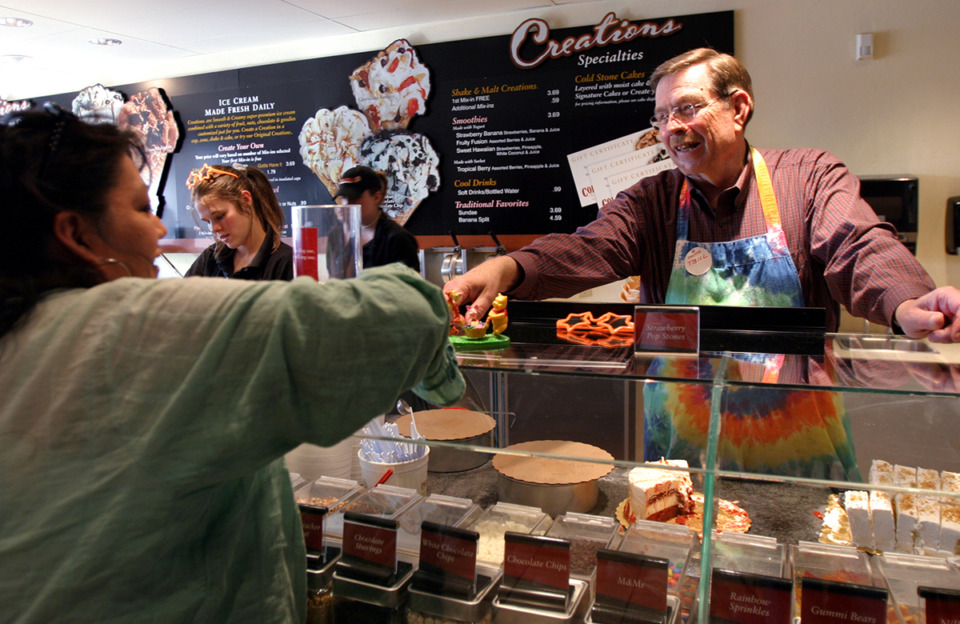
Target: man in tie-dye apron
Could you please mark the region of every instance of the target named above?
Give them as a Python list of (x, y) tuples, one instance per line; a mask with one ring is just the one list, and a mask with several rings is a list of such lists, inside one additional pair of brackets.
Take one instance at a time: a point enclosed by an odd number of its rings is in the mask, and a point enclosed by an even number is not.
[[(838, 330), (841, 304), (854, 315), (917, 338), (940, 342), (960, 342), (960, 291), (950, 286), (937, 288), (925, 270), (896, 237), (894, 226), (880, 221), (859, 193), (859, 182), (834, 155), (816, 149), (760, 150), (751, 148), (743, 135), (754, 108), (751, 78), (737, 58), (702, 47), (661, 63), (650, 80), (656, 95), (652, 123), (677, 168), (641, 180), (600, 209), (596, 220), (569, 234), (547, 234), (520, 250), (488, 261), (444, 285), (447, 292), (455, 290), (482, 315), (499, 292), (516, 299), (563, 297), (630, 276), (641, 275), (642, 300), (647, 303), (715, 304), (754, 306), (808, 306), (825, 308), (827, 332)], [(822, 391), (787, 392), (768, 383), (725, 392), (720, 463), (752, 471), (858, 478), (847, 423), (838, 394)], [(646, 390), (647, 457), (698, 456), (705, 441), (710, 386), (651, 384)], [(781, 363), (776, 357), (735, 363), (727, 375), (732, 380), (781, 381)], [(650, 374), (674, 378), (669, 366), (710, 366), (708, 359), (688, 361), (677, 359), (658, 361)], [(679, 371), (678, 378), (710, 379), (709, 371)]]
[[(717, 456), (719, 466), (726, 469), (837, 479), (859, 479), (846, 413), (838, 394), (821, 391), (744, 386), (728, 388), (723, 398)], [(758, 236), (723, 242), (701, 243), (689, 241), (689, 215), (691, 208), (689, 183), (684, 181), (678, 210), (676, 247), (665, 303), (679, 305), (804, 306), (798, 272), (789, 253), (777, 203), (764, 160), (757, 150), (751, 150), (750, 159), (755, 175), (767, 232)], [(662, 457), (687, 460), (691, 465), (702, 465), (710, 419), (710, 385), (650, 381), (644, 386), (645, 438), (645, 459), (654, 461)], [(684, 371), (692, 367), (711, 369), (709, 360), (692, 360), (688, 358), (656, 358), (648, 370), (650, 377), (713, 378), (710, 370)], [(784, 356), (755, 354), (734, 362), (729, 372), (735, 379), (745, 378), (740, 369), (757, 368), (763, 373), (756, 381), (777, 381)]]

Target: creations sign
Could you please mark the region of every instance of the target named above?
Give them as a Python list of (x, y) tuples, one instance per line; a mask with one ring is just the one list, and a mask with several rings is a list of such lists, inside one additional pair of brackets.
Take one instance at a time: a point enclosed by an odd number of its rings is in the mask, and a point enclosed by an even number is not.
[[(380, 50), (112, 87), (127, 98), (162, 84), (162, 92), (180, 126), (179, 144), (163, 174), (164, 221), (174, 239), (203, 236), (190, 214), (190, 196), (184, 184), (190, 172), (204, 164), (237, 163), (261, 169), (271, 179), (289, 223), (291, 206), (330, 203), (343, 170), (360, 163), (387, 172), (391, 184), (385, 206), (389, 214), (416, 235), (479, 234), (539, 234), (571, 231), (595, 218), (598, 208), (638, 178), (672, 166), (646, 120), (652, 115), (654, 95), (647, 83), (652, 72), (662, 61), (701, 45), (733, 53), (733, 11), (630, 21), (610, 12), (590, 26), (552, 30), (546, 19), (527, 19), (508, 35), (414, 46), (400, 38)], [(50, 97), (66, 108), (73, 105), (77, 92)]]

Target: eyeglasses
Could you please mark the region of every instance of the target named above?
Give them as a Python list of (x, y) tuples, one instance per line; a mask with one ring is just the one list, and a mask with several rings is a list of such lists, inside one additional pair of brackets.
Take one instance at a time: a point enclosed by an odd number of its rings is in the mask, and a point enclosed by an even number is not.
[(240, 177), (235, 173), (215, 168), (205, 163), (200, 169), (195, 169), (191, 171), (187, 178), (186, 185), (191, 190), (198, 184), (203, 181), (209, 180), (218, 175), (227, 175), (236, 178)]
[(700, 110), (719, 100), (727, 98), (730, 94), (714, 98), (705, 102), (695, 104), (691, 103), (683, 104), (672, 108), (667, 112), (656, 113), (651, 117), (649, 121), (652, 127), (659, 129), (668, 123), (670, 119), (676, 119), (685, 124), (692, 122), (696, 117)]

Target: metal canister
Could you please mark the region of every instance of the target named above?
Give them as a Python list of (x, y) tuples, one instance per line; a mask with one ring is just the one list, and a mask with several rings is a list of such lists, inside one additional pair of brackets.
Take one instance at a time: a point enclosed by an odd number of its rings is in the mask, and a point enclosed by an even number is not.
[(334, 557), (330, 557), (327, 561), (312, 557), (308, 555), (307, 585), (308, 589), (307, 596), (307, 613), (306, 624), (334, 624), (334, 602), (332, 578), (336, 563), (339, 559), (339, 550)]
[(333, 576), (334, 608), (334, 618), (336, 622), (374, 624), (402, 624), (408, 594), (408, 590), (414, 571), (410, 564), (399, 562), (395, 579), (388, 585), (382, 585), (344, 576), (334, 571)]
[(570, 580), (569, 598), (564, 609), (556, 610), (537, 607), (521, 603), (511, 602), (498, 596), (494, 600), (495, 624), (570, 624), (583, 622), (589, 612), (590, 604), (588, 586), (587, 582), (577, 579)]
[(477, 590), (474, 596), (468, 598), (440, 594), (411, 587), (409, 602), (407, 608), (407, 624), (491, 624), (493, 620), (492, 602), (502, 579), (502, 571), (491, 571), (491, 576), (478, 575), (477, 580)]

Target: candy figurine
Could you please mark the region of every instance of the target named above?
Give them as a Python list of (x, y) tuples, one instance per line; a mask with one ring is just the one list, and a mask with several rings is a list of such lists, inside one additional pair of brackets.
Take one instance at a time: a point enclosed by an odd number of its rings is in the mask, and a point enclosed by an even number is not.
[(469, 309), (467, 318), (471, 320), (466, 321), (463, 327), (463, 334), (470, 339), (478, 339), (483, 338), (486, 334), (486, 324), (483, 322), (475, 318), (471, 319), (470, 318)]
[(493, 302), (492, 307), (485, 320), (481, 320), (474, 305), (468, 306), (465, 314), (460, 313), (458, 304), (462, 299), (462, 295), (456, 291), (451, 291), (446, 294), (448, 304), (451, 310), (451, 321), (450, 340), (456, 350), (479, 350), (500, 349), (509, 346), (510, 338), (502, 334), (507, 329), (508, 319), (506, 310), (508, 298), (502, 294), (498, 294)]
[(454, 336), (463, 334), (466, 320), (460, 311), (459, 306), (462, 296), (458, 291), (454, 290), (444, 293), (450, 313), (450, 328), (449, 335)]
[(507, 328), (508, 322), (508, 318), (506, 309), (508, 300), (506, 296), (501, 293), (496, 296), (492, 304), (492, 309), (488, 314), (485, 327), (490, 326), (494, 335), (500, 335)]

